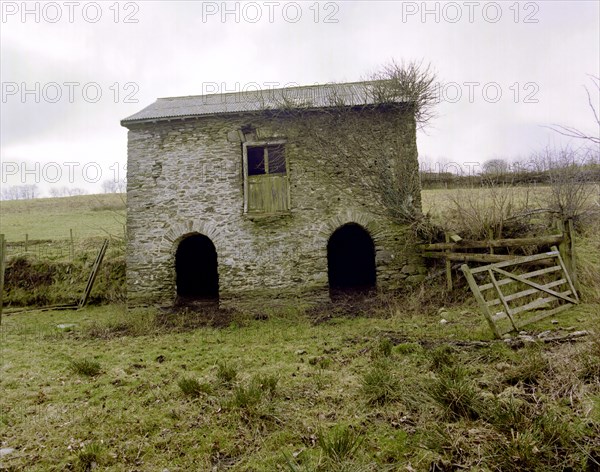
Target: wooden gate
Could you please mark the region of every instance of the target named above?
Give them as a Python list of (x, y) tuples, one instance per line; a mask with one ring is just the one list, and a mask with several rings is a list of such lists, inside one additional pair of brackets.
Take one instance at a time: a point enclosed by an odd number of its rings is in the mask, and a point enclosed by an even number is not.
[[(464, 263), (461, 268), (480, 307), (495, 336), (499, 337), (503, 334), (514, 330), (517, 331), (527, 324), (546, 318), (566, 309), (580, 301), (575, 288), (558, 249), (554, 245), (550, 252), (529, 256), (520, 257), (471, 269)], [(523, 273), (517, 273), (520, 267), (532, 264), (550, 266)], [(479, 284), (476, 277), (482, 280)]]

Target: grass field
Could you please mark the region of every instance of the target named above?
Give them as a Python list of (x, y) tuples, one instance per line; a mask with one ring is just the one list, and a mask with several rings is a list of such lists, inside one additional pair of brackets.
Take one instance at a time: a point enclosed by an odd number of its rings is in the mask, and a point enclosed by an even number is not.
[(122, 237), (124, 233), (125, 215), (125, 194), (102, 194), (55, 198), (46, 198), (29, 200), (7, 201), (0, 202), (0, 233), (4, 234), (7, 241), (23, 241), (27, 233), (30, 240), (67, 240), (70, 236), (69, 230), (73, 228), (74, 236), (79, 239), (110, 234)]
[[(438, 313), (407, 314), (397, 303), (375, 318), (334, 319), (315, 325), (296, 312), (272, 314), (267, 321), (235, 320), (226, 328), (168, 329), (155, 325), (155, 313), (146, 309), (128, 313), (118, 306), (92, 308), (77, 312), (47, 312), (8, 316), (2, 322), (2, 413), (0, 425), (2, 447), (16, 449), (2, 459), (2, 470), (90, 470), (96, 464), (100, 470), (178, 471), (199, 470), (271, 471), (278, 470), (326, 471), (405, 470), (596, 470), (600, 452), (600, 340), (592, 338), (573, 344), (537, 344), (511, 349), (502, 341), (492, 341), (474, 307), (451, 308), (442, 315), (450, 322), (441, 326)], [(532, 332), (550, 329), (565, 333), (597, 327), (597, 306), (582, 305), (560, 318), (559, 324), (538, 323)]]
[[(22, 241), (27, 233), (30, 240), (58, 239), (69, 239), (69, 229), (73, 229), (78, 238), (106, 236), (108, 233), (120, 237), (124, 234), (125, 214), (125, 194), (100, 194), (58, 198), (45, 198), (41, 199), (0, 202), (0, 233), (3, 233), (8, 241)], [(476, 188), (474, 189), (446, 189), (426, 190), (422, 191), (422, 200), (423, 212), (433, 215), (436, 219), (441, 220), (455, 208), (455, 201), (464, 201), (468, 199), (480, 205), (490, 204), (492, 197), (489, 188)], [(507, 204), (514, 206), (529, 204), (543, 207), (547, 206), (550, 190), (546, 185), (535, 187), (509, 187), (496, 189), (494, 197), (498, 199), (505, 199)], [(590, 192), (591, 198), (590, 204), (599, 205), (600, 189)]]
[[(239, 312), (220, 327), (188, 327), (194, 314), (173, 315), (150, 309), (127, 310), (116, 304), (71, 311), (41, 311), (4, 315), (0, 329), (0, 450), (0, 470), (61, 471), (65, 470), (152, 471), (425, 471), (477, 470), (488, 471), (600, 471), (600, 339), (597, 332), (600, 310), (600, 235), (592, 231), (578, 239), (583, 303), (551, 319), (527, 327), (528, 338), (511, 337), (510, 343), (494, 340), (476, 305), (466, 291), (448, 297), (439, 286), (430, 284), (399, 299), (382, 299), (370, 309), (351, 307), (351, 316), (331, 317), (330, 306), (317, 313), (297, 306), (277, 311), (265, 311), (259, 320)], [(24, 232), (39, 238), (61, 238), (63, 229), (84, 220), (88, 238), (102, 236), (119, 210), (120, 196), (105, 195), (25, 202), (2, 202), (2, 231), (14, 239)], [(564, 335), (585, 330), (591, 333), (571, 342), (544, 342), (537, 334)], [(444, 191), (424, 191), (424, 206), (440, 209)]]

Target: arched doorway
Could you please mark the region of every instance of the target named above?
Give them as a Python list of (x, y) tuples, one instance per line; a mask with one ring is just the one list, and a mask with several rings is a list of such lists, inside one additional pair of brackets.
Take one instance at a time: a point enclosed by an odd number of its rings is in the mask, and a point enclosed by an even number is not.
[(333, 233), (328, 242), (327, 249), (329, 286), (331, 292), (364, 292), (374, 289), (376, 284), (375, 248), (372, 238), (364, 228), (358, 224), (350, 223), (339, 228)]
[(175, 263), (177, 295), (180, 297), (192, 299), (218, 299), (219, 293), (219, 289), (217, 265), (217, 253), (214, 245), (208, 237), (200, 234), (194, 234), (183, 239), (178, 246), (175, 257)]

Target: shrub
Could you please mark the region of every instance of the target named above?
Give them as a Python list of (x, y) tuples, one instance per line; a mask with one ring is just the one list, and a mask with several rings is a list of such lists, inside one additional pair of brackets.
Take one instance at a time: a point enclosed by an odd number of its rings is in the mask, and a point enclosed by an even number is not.
[(522, 431), (527, 429), (531, 423), (530, 418), (533, 414), (532, 409), (528, 403), (513, 396), (497, 400), (491, 408), (487, 419), (497, 430), (503, 433), (508, 433), (512, 430)]
[(538, 347), (530, 347), (523, 351), (523, 357), (520, 363), (507, 371), (504, 380), (508, 385), (516, 385), (520, 383), (531, 386), (536, 385), (541, 378), (551, 369), (548, 361)]
[(396, 346), (396, 352), (400, 354), (408, 354), (422, 351), (422, 346), (418, 343), (414, 342), (411, 342), (407, 343), (402, 343)]
[(539, 449), (540, 443), (534, 432), (530, 431), (523, 431), (521, 432), (512, 430), (507, 442), (499, 448), (497, 460), (501, 470), (541, 470), (539, 458)]
[[(89, 265), (77, 260), (72, 262), (52, 261), (40, 261), (30, 257), (20, 256), (7, 261), (5, 280), (5, 304), (15, 306), (39, 306), (69, 304), (77, 302), (79, 297), (77, 294), (83, 292), (90, 269)], [(104, 302), (119, 302), (125, 299), (125, 262), (123, 258), (107, 259), (103, 263), (98, 274), (93, 290), (87, 304), (96, 304)]]
[(600, 338), (597, 337), (592, 343), (588, 350), (584, 351), (580, 355), (581, 370), (579, 372), (579, 378), (587, 383), (600, 383)]
[(279, 379), (276, 375), (258, 375), (253, 378), (252, 382), (262, 391), (268, 394), (271, 398), (275, 396), (277, 386)]

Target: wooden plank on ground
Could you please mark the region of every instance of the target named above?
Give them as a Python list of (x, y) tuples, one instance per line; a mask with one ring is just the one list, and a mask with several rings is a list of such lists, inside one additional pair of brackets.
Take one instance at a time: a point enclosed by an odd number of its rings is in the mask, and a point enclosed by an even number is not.
[(104, 257), (109, 241), (109, 240), (105, 238), (94, 263), (90, 274), (88, 280), (84, 293), (78, 305), (79, 308), (82, 308), (86, 304), (92, 289), (100, 266)]

